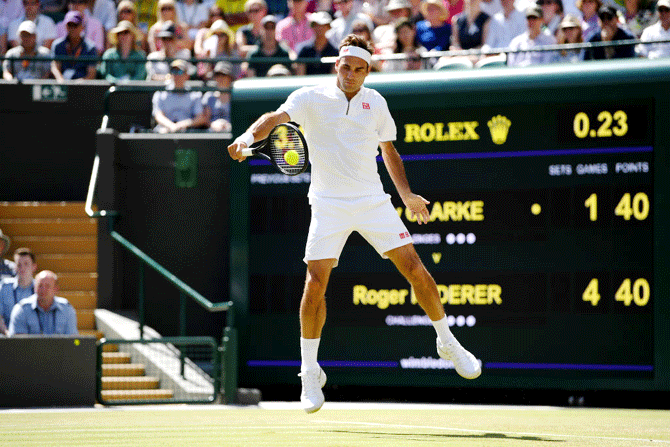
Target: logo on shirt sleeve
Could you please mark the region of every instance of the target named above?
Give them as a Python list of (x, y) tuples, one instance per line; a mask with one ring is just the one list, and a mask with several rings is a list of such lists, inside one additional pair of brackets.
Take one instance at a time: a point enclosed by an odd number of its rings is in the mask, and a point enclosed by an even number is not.
[(368, 110), (370, 110), (370, 107), (369, 103), (365, 102), (362, 102), (362, 108)]

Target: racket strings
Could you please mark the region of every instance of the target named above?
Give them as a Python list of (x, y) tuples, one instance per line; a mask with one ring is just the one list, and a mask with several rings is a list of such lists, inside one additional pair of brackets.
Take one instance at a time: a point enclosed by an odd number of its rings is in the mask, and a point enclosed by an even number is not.
[[(270, 139), (270, 149), (272, 156), (280, 170), (288, 174), (302, 172), (305, 164), (305, 148), (302, 140), (296, 132), (284, 127), (281, 132), (273, 133)], [(285, 154), (290, 150), (296, 151), (298, 158), (298, 162), (292, 165), (286, 161)]]

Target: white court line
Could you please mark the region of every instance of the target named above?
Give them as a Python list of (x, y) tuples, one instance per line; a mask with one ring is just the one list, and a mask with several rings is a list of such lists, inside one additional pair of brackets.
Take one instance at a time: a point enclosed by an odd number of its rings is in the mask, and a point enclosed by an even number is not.
[(518, 432), (501, 431), (497, 430), (469, 429), (450, 427), (444, 427), (415, 425), (393, 424), (362, 422), (349, 422), (321, 420), (314, 420), (313, 423), (341, 425), (348, 425), (371, 426), (391, 428), (426, 429), (448, 431), (453, 431), (471, 433), (489, 433), (493, 432), (506, 435), (519, 436), (553, 437), (560, 438), (570, 438), (617, 441), (641, 442), (670, 444), (670, 440), (661, 440), (638, 438), (629, 438), (581, 435), (560, 434), (546, 433)]

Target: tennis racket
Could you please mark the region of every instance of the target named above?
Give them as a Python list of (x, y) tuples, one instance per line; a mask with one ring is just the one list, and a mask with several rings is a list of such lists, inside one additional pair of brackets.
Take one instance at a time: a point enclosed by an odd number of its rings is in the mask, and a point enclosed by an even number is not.
[(307, 168), (309, 159), (308, 156), (308, 148), (304, 137), (297, 126), (291, 122), (280, 124), (274, 127), (267, 138), (254, 144), (250, 147), (242, 149), (241, 153), (245, 156), (258, 155), (272, 162), (281, 173), (291, 176), (303, 173)]

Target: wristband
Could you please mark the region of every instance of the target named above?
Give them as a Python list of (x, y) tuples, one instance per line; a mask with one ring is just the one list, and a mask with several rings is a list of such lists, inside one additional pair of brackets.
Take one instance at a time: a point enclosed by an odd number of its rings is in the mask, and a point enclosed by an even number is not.
[(247, 147), (249, 147), (254, 143), (255, 139), (252, 133), (248, 131), (237, 137), (236, 142), (241, 143), (245, 143)]

